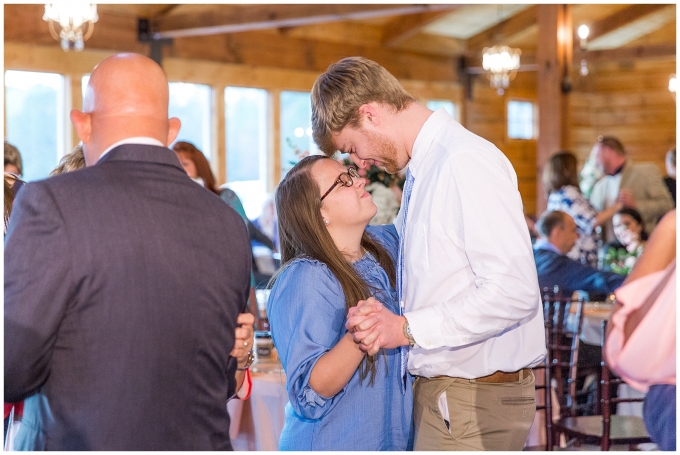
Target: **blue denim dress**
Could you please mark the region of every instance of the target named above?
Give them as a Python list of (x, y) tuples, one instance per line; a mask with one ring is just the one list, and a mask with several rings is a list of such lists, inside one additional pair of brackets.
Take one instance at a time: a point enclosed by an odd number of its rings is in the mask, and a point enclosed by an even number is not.
[[(346, 332), (345, 325), (347, 313), (344, 294), (338, 281), (325, 264), (311, 259), (295, 259), (278, 277), (268, 300), (268, 315), (273, 339), (287, 376), (288, 403), (285, 410), (285, 422), (280, 441), (280, 450), (310, 451), (317, 450), (411, 450), (413, 441), (412, 405), (412, 377), (407, 373), (406, 393), (402, 394), (400, 383), (400, 357), (398, 348), (386, 350), (386, 359), (382, 354), (376, 355), (377, 371), (373, 385), (360, 380), (358, 369), (344, 388), (332, 397), (319, 396), (308, 384), (311, 372), (318, 359), (336, 345)], [(372, 290), (373, 296), (393, 312), (398, 313), (397, 292), (390, 286), (388, 276), (369, 252), (362, 258), (353, 264)], [(368, 227), (367, 231), (371, 237), (383, 245), (395, 260), (398, 246), (398, 237), (393, 225)]]

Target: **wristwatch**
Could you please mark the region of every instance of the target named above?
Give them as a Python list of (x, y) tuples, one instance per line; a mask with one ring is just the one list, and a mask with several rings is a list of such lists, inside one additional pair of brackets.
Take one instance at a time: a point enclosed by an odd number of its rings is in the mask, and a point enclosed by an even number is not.
[(255, 359), (254, 352), (252, 349), (248, 352), (248, 354), (245, 365), (242, 367), (238, 367), (237, 365), (237, 371), (242, 371), (246, 370), (251, 366)]
[(403, 333), (404, 335), (408, 340), (411, 347), (415, 346), (416, 342), (413, 336), (412, 335), (408, 321), (407, 319), (403, 326)]

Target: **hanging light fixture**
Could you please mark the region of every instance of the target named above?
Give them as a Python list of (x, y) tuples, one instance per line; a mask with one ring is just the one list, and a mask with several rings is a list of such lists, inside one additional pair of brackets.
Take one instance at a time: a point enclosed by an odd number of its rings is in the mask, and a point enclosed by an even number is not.
[(60, 41), (62, 49), (67, 52), (72, 48), (78, 51), (82, 51), (84, 47), (84, 41), (88, 39), (92, 34), (94, 28), (94, 24), (98, 19), (96, 4), (91, 4), (75, 2), (64, 2), (60, 3), (46, 4), (43, 19), (49, 23), (49, 28), (50, 32), (54, 38)]
[(505, 45), (501, 46), (496, 46), (484, 48), (483, 53), (482, 65), (487, 74), (491, 87), (497, 89), (497, 94), (502, 95), (514, 78), (520, 66), (520, 60), (521, 50), (516, 48), (511, 48)]

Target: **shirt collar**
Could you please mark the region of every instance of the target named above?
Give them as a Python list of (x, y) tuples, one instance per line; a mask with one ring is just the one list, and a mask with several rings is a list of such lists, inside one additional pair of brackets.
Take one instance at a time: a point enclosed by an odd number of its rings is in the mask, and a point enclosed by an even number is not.
[(617, 169), (615, 171), (612, 175), (613, 176), (615, 176), (621, 173), (623, 169), (626, 166), (627, 162), (628, 161), (624, 161), (624, 163)]
[(110, 146), (100, 155), (99, 160), (110, 151), (119, 146), (125, 144), (134, 144), (155, 145), (165, 147), (165, 144), (158, 140), (154, 138), (146, 137), (131, 137), (119, 141), (115, 143)]
[(431, 145), (435, 137), (445, 124), (453, 119), (444, 108), (440, 108), (429, 116), (423, 125), (417, 136), (412, 149), (411, 158), (408, 166), (414, 178), (417, 176), (418, 167), (423, 161), (427, 152)]
[(562, 252), (554, 245), (548, 241), (544, 239), (538, 239), (534, 245), (534, 249), (540, 249), (552, 251), (562, 256)]

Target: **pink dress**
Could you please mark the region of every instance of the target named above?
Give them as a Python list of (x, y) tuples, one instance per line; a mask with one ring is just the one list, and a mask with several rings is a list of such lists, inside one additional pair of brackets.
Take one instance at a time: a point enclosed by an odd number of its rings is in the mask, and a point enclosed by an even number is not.
[[(612, 330), (605, 344), (605, 352), (610, 368), (632, 387), (645, 393), (652, 384), (676, 384), (676, 292), (675, 259), (665, 270), (653, 273), (624, 285), (615, 292), (617, 300), (624, 306), (611, 318)], [(631, 335), (624, 346), (623, 325), (631, 313), (642, 305), (669, 271), (673, 274), (667, 282), (656, 301)]]

